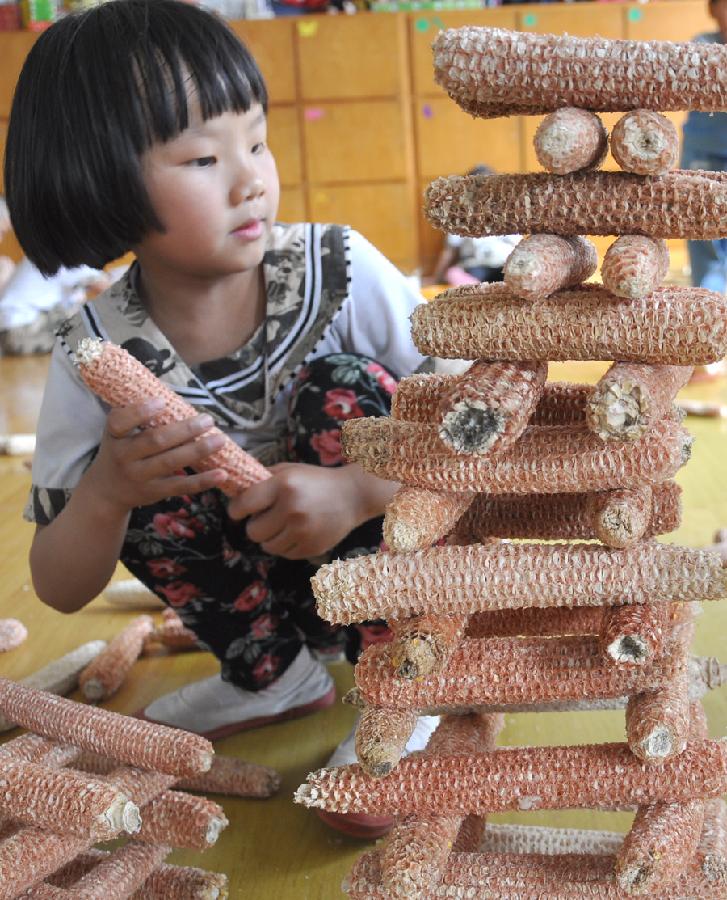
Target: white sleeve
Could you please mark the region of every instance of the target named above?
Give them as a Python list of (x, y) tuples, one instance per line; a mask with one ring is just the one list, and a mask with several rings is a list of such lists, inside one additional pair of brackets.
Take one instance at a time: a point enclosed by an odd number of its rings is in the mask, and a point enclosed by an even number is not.
[(383, 365), (395, 375), (402, 376), (413, 373), (426, 359), (414, 346), (411, 336), (410, 316), (416, 306), (426, 301), (398, 269), (358, 232), (350, 230), (351, 274), (350, 294), (333, 323), (333, 330), (337, 333), (342, 351), (358, 353), (370, 357)]
[(106, 412), (101, 403), (85, 385), (58, 341), (54, 348), (38, 420), (36, 450), (33, 458), (32, 477), (33, 484), (30, 501), (26, 509), (26, 518), (45, 524), (59, 512), (63, 504), (63, 497), (68, 498), (89, 465), (101, 440), (106, 420)]

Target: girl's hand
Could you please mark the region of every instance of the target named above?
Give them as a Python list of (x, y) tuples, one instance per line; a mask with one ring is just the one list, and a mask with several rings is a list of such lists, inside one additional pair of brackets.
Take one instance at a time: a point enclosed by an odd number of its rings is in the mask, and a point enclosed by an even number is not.
[(368, 497), (362, 489), (356, 466), (329, 468), (296, 463), (283, 463), (270, 467), (274, 477), (250, 487), (229, 502), (229, 515), (236, 520), (250, 517), (247, 526), (248, 537), (260, 545), (267, 553), (293, 560), (318, 556), (330, 550), (357, 526), (371, 517)]
[(183, 470), (187, 467), (195, 468), (198, 463), (223, 444), (223, 435), (216, 433), (201, 437), (214, 424), (210, 416), (202, 415), (180, 422), (150, 427), (150, 423), (164, 406), (163, 401), (154, 400), (110, 410), (104, 434), (95, 459), (86, 476), (92, 482), (95, 499), (113, 512), (127, 514), (133, 507), (147, 505), (172, 496), (197, 493), (219, 485), (226, 480), (226, 473), (220, 468), (188, 476)]

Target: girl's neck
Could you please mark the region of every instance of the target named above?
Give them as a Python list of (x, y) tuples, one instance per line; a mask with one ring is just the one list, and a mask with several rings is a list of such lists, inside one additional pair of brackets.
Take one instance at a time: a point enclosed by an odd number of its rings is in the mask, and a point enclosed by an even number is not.
[(180, 357), (190, 366), (229, 355), (247, 342), (264, 319), (266, 312), (266, 294), (262, 266), (216, 279), (197, 279), (186, 276), (157, 278), (148, 267), (140, 266), (139, 294), (150, 316), (172, 345)]

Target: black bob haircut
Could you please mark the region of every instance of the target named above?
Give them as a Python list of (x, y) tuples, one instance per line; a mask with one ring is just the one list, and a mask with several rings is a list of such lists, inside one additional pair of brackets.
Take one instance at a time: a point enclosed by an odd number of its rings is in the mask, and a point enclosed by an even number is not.
[(205, 121), (227, 111), (246, 112), (257, 102), (267, 113), (267, 90), (254, 58), (227, 25), (216, 16), (179, 0), (111, 0), (87, 11), (64, 18), (42, 34), (29, 53), (18, 80), (8, 129), (5, 160), (5, 191), (14, 231), (25, 253), (44, 275), (52, 275), (62, 266), (71, 267), (84, 264), (99, 268), (125, 253), (151, 231), (163, 229), (153, 209), (142, 178), (141, 156), (152, 144), (172, 139), (189, 125), (188, 90), (193, 88)]

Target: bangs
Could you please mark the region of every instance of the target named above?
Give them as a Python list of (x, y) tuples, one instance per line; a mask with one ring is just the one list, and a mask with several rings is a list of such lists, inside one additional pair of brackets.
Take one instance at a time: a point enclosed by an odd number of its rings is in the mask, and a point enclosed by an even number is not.
[[(122, 46), (129, 47), (127, 64), (109, 73), (109, 78), (119, 78), (123, 83), (109, 86), (120, 100), (121, 107), (114, 111), (129, 129), (136, 152), (141, 153), (157, 141), (165, 142), (177, 136), (190, 125), (190, 98), (204, 120), (229, 112), (246, 112), (257, 102), (267, 114), (267, 91), (258, 67), (247, 50), (223, 22), (210, 15), (200, 16), (197, 10), (185, 4), (168, 5), (157, 0), (140, 0), (139, 5), (155, 3), (154, 15), (146, 20), (144, 29), (139, 31), (138, 9), (128, 22), (130, 34), (122, 36)], [(189, 23), (184, 23), (185, 12), (191, 13)], [(138, 5), (132, 0), (125, 7)], [(174, 18), (174, 25), (167, 21), (167, 17)]]

